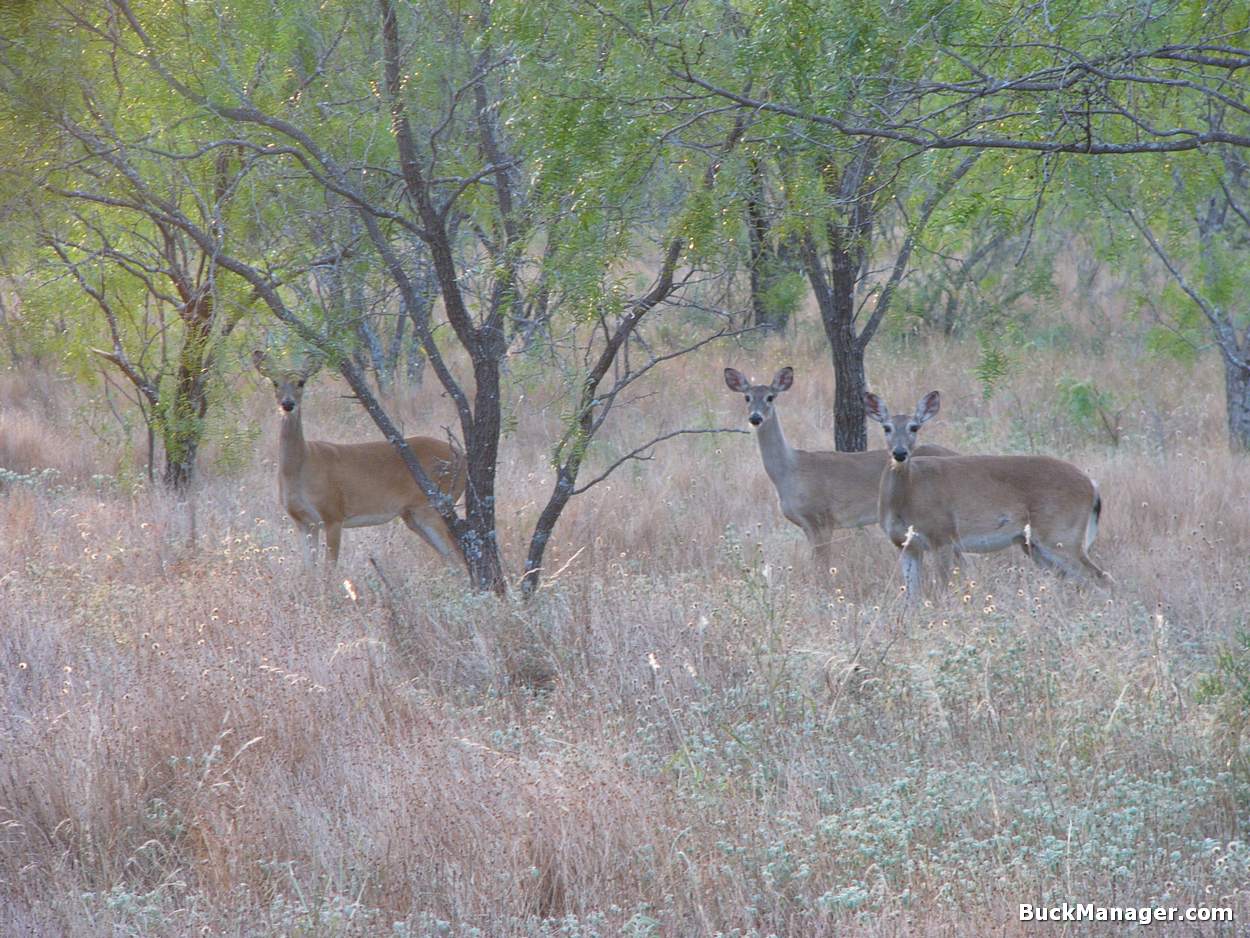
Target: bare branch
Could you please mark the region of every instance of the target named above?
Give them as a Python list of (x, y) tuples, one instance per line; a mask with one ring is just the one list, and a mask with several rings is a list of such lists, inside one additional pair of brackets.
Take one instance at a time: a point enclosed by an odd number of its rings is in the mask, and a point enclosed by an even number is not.
[(645, 461), (655, 457), (649, 452), (658, 444), (669, 439), (683, 435), (733, 433), (748, 435), (748, 431), (735, 428), (709, 428), (705, 429), (680, 429), (663, 434), (632, 450), (611, 464), (598, 476), (581, 486), (574, 489), (572, 495), (579, 495), (607, 479), (610, 475), (627, 462), (632, 460)]

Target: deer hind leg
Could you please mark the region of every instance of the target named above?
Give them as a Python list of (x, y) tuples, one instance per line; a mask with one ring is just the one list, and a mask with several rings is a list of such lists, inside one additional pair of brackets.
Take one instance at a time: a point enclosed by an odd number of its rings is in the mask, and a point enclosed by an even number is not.
[(1101, 587), (1110, 587), (1114, 582), (1112, 577), (1092, 562), (1083, 549), (1079, 547), (1073, 549), (1061, 547), (1049, 548), (1038, 544), (1040, 552), (1044, 552), (1048, 555), (1047, 559), (1052, 562), (1062, 575), (1071, 576), (1083, 585), (1091, 582)]
[(454, 556), (454, 542), (442, 518), (436, 515), (429, 517), (418, 514), (415, 510), (410, 509), (402, 513), (401, 517), (407, 527), (419, 536), (446, 561), (451, 562)]
[(1079, 561), (1088, 573), (1093, 582), (1104, 587), (1110, 587), (1115, 583), (1114, 578), (1104, 570), (1099, 567), (1090, 559), (1085, 550), (1080, 550), (1078, 556)]
[(1052, 571), (1062, 577), (1071, 576), (1082, 580), (1086, 578), (1085, 573), (1074, 559), (1068, 555), (1068, 551), (1061, 547), (1052, 547), (1034, 539), (1028, 549), (1029, 556), (1041, 567)]

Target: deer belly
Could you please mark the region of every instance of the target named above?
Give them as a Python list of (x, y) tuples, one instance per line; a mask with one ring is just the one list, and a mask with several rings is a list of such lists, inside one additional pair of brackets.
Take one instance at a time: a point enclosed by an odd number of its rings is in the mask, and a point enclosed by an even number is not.
[(1018, 529), (1014, 526), (1005, 526), (995, 531), (966, 534), (959, 534), (956, 539), (956, 544), (961, 551), (969, 553), (987, 553), (1005, 549), (1012, 545), (1018, 534)]
[(383, 513), (376, 513), (355, 515), (344, 519), (343, 524), (344, 527), (358, 527), (379, 525), (387, 523), (398, 517), (398, 513), (394, 512), (387, 512)]

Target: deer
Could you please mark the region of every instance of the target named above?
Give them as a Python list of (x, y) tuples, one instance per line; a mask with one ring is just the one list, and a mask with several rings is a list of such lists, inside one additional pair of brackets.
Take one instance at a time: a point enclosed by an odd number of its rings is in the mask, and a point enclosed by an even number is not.
[[(320, 529), (325, 531), (327, 571), (337, 565), (343, 528), (386, 524), (397, 517), (445, 560), (451, 561), (457, 549), (455, 539), (391, 443), (383, 441), (347, 444), (305, 440), (302, 422), (302, 401), (306, 383), (321, 366), (320, 358), (310, 354), (295, 368), (279, 367), (260, 349), (252, 355), (255, 368), (272, 383), (281, 416), (278, 470), (279, 501), (296, 524), (306, 567), (316, 564)], [(417, 436), (406, 441), (427, 475), (454, 503), (464, 492), (467, 472), (463, 453), (444, 440)]]
[[(754, 427), (765, 471), (777, 491), (781, 510), (785, 518), (802, 530), (810, 546), (818, 570), (827, 574), (831, 566), (832, 536), (836, 529), (858, 528), (876, 524), (879, 481), (887, 460), (886, 450), (862, 452), (812, 452), (791, 447), (785, 436), (776, 406), (776, 397), (793, 387), (794, 369), (788, 365), (777, 372), (771, 384), (754, 385), (745, 375), (733, 368), (724, 368), (724, 380), (730, 390), (744, 395), (747, 406), (748, 422)], [(936, 445), (925, 445), (920, 448), (925, 456), (946, 457), (955, 454), (950, 450)]]
[(950, 547), (968, 553), (990, 553), (1017, 545), (1042, 568), (1106, 586), (1113, 580), (1089, 558), (1088, 551), (1097, 534), (1103, 504), (1097, 483), (1074, 465), (1048, 456), (1012, 455), (959, 456), (937, 459), (927, 457), (914, 447), (918, 431), (940, 411), (940, 393), (935, 390), (923, 396), (912, 415), (892, 415), (884, 401), (870, 391), (863, 396), (868, 417), (882, 425), (891, 457), (879, 480), (878, 521), (889, 539), (898, 549), (905, 592), (911, 601), (919, 600), (923, 553)]

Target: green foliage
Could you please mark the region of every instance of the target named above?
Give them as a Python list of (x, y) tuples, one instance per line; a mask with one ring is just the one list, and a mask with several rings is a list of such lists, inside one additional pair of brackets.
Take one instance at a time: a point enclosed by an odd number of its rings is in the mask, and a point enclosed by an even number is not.
[(981, 353), (974, 368), (974, 373), (982, 388), (983, 399), (987, 401), (991, 399), (999, 383), (1009, 374), (1012, 362), (1011, 357), (994, 336), (987, 332), (978, 332), (977, 338)]
[(1109, 392), (1099, 389), (1092, 380), (1080, 380), (1068, 377), (1060, 378), (1057, 387), (1057, 394), (1060, 405), (1072, 421), (1087, 429), (1094, 427), (1100, 418), (1100, 414), (1106, 414), (1114, 408), (1114, 398)]
[(801, 272), (787, 271), (772, 279), (760, 298), (772, 321), (787, 322), (799, 309), (808, 292), (808, 284)]
[(1147, 351), (1155, 355), (1193, 365), (1206, 341), (1207, 322), (1198, 307), (1173, 284), (1169, 283), (1162, 292), (1161, 303), (1169, 313), (1166, 321), (1149, 327), (1146, 334)]
[(1250, 781), (1250, 629), (1242, 628), (1216, 651), (1212, 670), (1199, 678), (1195, 691), (1195, 702), (1207, 709), (1213, 742), (1222, 761)]

